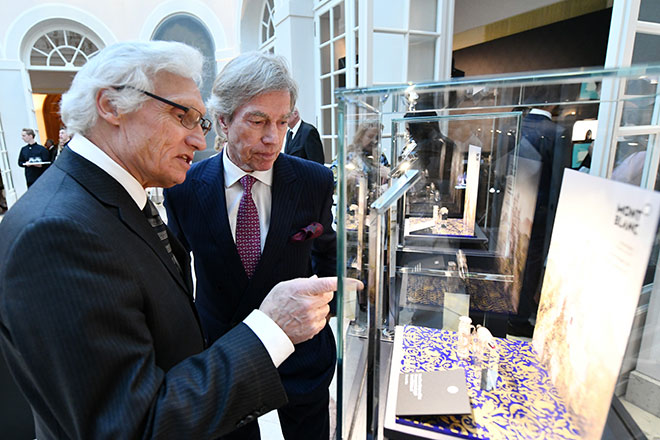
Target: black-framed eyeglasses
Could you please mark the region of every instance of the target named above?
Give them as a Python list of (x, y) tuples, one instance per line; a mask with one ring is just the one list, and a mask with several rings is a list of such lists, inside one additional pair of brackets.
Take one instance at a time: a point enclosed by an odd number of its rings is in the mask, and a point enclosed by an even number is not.
[(211, 121), (203, 117), (202, 113), (198, 110), (192, 107), (188, 107), (174, 102), (147, 91), (126, 85), (127, 86), (122, 86), (114, 87), (115, 90), (121, 90), (124, 88), (129, 88), (141, 92), (147, 96), (184, 111), (185, 112), (180, 119), (181, 124), (186, 128), (192, 130), (199, 124), (205, 136), (210, 130), (212, 126)]

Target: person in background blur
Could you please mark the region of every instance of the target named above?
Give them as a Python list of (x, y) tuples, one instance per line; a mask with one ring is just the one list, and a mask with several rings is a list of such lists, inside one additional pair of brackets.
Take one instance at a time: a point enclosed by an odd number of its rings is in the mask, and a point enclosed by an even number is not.
[(57, 152), (59, 153), (67, 146), (70, 141), (72, 137), (67, 130), (66, 127), (62, 127), (59, 131), (59, 140)]
[(27, 144), (22, 147), (19, 154), (18, 163), (19, 166), (25, 168), (25, 176), (28, 189), (42, 174), (43, 174), (47, 167), (42, 162), (50, 162), (50, 155), (47, 149), (43, 146), (37, 143), (35, 139), (35, 131), (29, 128), (24, 128), (22, 131), (22, 140)]
[[(58, 153), (58, 147), (52, 139), (47, 139), (44, 146), (48, 151), (49, 153), (49, 161), (52, 163), (55, 159)], [(49, 164), (44, 168), (48, 168)]]
[(288, 120), (288, 127), (285, 145), (285, 153), (291, 155), (314, 161), (321, 164), (325, 163), (323, 145), (319, 134), (317, 130), (313, 125), (303, 121), (300, 117), (297, 106), (292, 112)]

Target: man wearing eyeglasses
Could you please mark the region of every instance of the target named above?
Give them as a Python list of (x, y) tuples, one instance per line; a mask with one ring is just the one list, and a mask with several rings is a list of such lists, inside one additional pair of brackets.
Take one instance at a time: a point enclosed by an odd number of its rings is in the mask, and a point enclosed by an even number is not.
[[(278, 284), (248, 317), (210, 346), (205, 343), (193, 302), (189, 255), (162, 222), (145, 193), (145, 187), (168, 186), (183, 182), (195, 152), (205, 148), (204, 136), (210, 127), (197, 85), (201, 78), (203, 59), (199, 52), (178, 42), (119, 43), (102, 50), (79, 71), (61, 103), (62, 120), (75, 135), (56, 162), (0, 222), (0, 348), (13, 375), (32, 408), (38, 439), (164, 438), (179, 439), (214, 439), (242, 426), (287, 401), (276, 367), (294, 352), (294, 345), (312, 338), (324, 325), (336, 279), (300, 279)], [(59, 261), (56, 269), (49, 262)]]

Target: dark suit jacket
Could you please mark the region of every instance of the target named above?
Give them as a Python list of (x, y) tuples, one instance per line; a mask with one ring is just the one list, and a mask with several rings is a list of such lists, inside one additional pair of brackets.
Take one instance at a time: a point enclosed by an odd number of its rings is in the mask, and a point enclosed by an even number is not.
[(540, 290), (542, 282), (542, 273), (548, 250), (559, 194), (564, 168), (570, 167), (571, 145), (565, 129), (544, 115), (529, 113), (522, 119), (521, 128), (520, 157), (540, 161), (540, 170), (539, 182), (532, 228), (527, 253), (526, 265), (523, 273), (518, 310), (518, 315), (521, 321), (525, 322), (537, 308), (535, 297)]
[[(187, 249), (193, 251), (197, 284), (196, 303), (205, 332), (211, 341), (223, 335), (243, 319), (253, 309), (258, 307), (274, 285), (281, 281), (313, 275), (329, 276), (336, 274), (336, 235), (332, 227), (332, 210), (333, 179), (331, 172), (323, 166), (281, 153), (273, 165), (272, 202), (270, 225), (263, 252), (252, 279), (248, 279), (241, 263), (231, 231), (226, 207), (222, 153), (193, 165), (184, 183), (166, 190), (165, 197), (169, 225)], [(296, 352), (282, 364), (279, 369), (287, 394), (292, 401), (308, 397), (327, 388), (333, 375), (336, 356), (334, 338), (330, 329), (327, 325), (316, 337), (296, 346)], [(323, 224), (324, 232), (320, 237), (300, 242), (292, 242), (291, 237), (312, 222)]]
[(13, 207), (0, 224), (0, 346), (13, 375), (33, 409), (38, 439), (196, 438), (216, 438), (287, 402), (277, 372), (262, 343), (244, 323), (204, 351), (204, 341), (194, 308), (188, 256), (176, 239), (171, 240), (173, 249), (186, 273), (181, 276), (135, 202), (117, 181), (90, 162), (66, 148), (55, 163)]
[(301, 125), (289, 144), (285, 148), (285, 153), (294, 156), (324, 164), (324, 154), (323, 145), (318, 132), (314, 126), (303, 121), (301, 121)]
[(30, 145), (26, 145), (19, 151), (18, 165), (25, 168), (25, 177), (28, 186), (31, 186), (45, 171), (48, 167), (47, 165), (40, 167), (30, 166), (26, 167), (23, 163), (27, 162), (32, 156), (43, 162), (50, 161), (50, 153), (45, 147), (37, 143)]

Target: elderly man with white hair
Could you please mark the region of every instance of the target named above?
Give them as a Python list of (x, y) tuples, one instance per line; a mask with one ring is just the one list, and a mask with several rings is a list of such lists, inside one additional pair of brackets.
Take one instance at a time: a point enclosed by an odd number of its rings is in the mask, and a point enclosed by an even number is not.
[(7, 214), (0, 226), (0, 348), (13, 375), (33, 410), (37, 439), (167, 438), (172, 439), (210, 439), (219, 437), (286, 403), (286, 396), (276, 369), (295, 350), (293, 345), (310, 339), (323, 328), (336, 279), (298, 279), (276, 285), (262, 303), (234, 328), (210, 346), (205, 342), (193, 301), (189, 255), (167, 229), (144, 191), (147, 186), (168, 187), (183, 181), (196, 151), (206, 148), (204, 136), (210, 127), (199, 91), (203, 59), (199, 52), (183, 44), (170, 42), (119, 43), (102, 50), (80, 70), (62, 101), (62, 120), (74, 137), (50, 169)]

